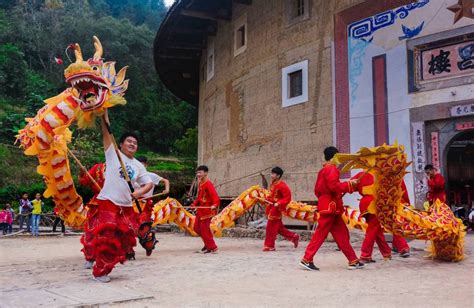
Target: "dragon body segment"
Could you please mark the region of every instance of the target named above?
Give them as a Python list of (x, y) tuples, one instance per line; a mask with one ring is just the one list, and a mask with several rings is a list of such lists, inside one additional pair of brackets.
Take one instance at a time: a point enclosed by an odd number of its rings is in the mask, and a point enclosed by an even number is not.
[(94, 36), (94, 44), (96, 51), (93, 57), (84, 62), (79, 44), (71, 44), (70, 48), (74, 49), (76, 61), (67, 67), (64, 74), (69, 87), (57, 96), (45, 100), (45, 105), (40, 109), (35, 117), (26, 119), (27, 123), (25, 127), (19, 131), (17, 138), (26, 155), (36, 156), (39, 160), (38, 173), (42, 175), (47, 187), (44, 196), (53, 198), (59, 214), (70, 227), (81, 229), (85, 220), (85, 209), (82, 198), (75, 189), (70, 170), (67, 152), (67, 145), (71, 140), (70, 126), (76, 123), (80, 129), (94, 125), (96, 117), (102, 115), (106, 109), (126, 102), (123, 96), (128, 86), (128, 82), (125, 78), (126, 67), (116, 73), (114, 62), (103, 62), (102, 55), (102, 46), (98, 38)]
[[(271, 193), (257, 185), (251, 187), (242, 193), (211, 220), (211, 229), (216, 236), (221, 236), (224, 229), (234, 226), (237, 219), (241, 217), (253, 207), (258, 204), (262, 204), (262, 200)], [(175, 199), (168, 198), (159, 202), (154, 206), (152, 218), (154, 225), (168, 223), (175, 223), (184, 231), (188, 232), (192, 235), (196, 235), (193, 229), (195, 216), (191, 214)], [(319, 214), (315, 207), (301, 202), (291, 201), (287, 206), (283, 214), (287, 217), (294, 219), (311, 223), (317, 222), (319, 218)], [(351, 227), (360, 229), (365, 231), (367, 226), (359, 211), (347, 207), (343, 217), (344, 221)]]
[(410, 164), (407, 159), (403, 146), (396, 144), (392, 146), (386, 145), (373, 148), (363, 148), (355, 154), (337, 154), (334, 160), (338, 163), (345, 163), (346, 165), (343, 171), (347, 171), (351, 169), (364, 169), (375, 177), (375, 183), (371, 186), (364, 188), (364, 193), (371, 194), (374, 198), (369, 207), (369, 212), (376, 215), (382, 225), (388, 232), (408, 238), (431, 241), (431, 257), (447, 261), (461, 261), (464, 257), (464, 245), (465, 227), (460, 219), (456, 218), (448, 205), (437, 200), (431, 207), (429, 211), (418, 211), (401, 202), (403, 191), (401, 187), (403, 178), (406, 173), (406, 169)]

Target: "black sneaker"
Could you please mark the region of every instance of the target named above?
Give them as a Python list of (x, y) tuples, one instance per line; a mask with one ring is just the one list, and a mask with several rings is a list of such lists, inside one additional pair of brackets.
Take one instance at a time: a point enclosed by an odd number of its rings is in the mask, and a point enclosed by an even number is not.
[(347, 269), (350, 270), (358, 269), (362, 269), (364, 268), (364, 264), (360, 262), (359, 262), (352, 264), (348, 265)]
[(362, 258), (361, 257), (360, 262), (364, 264), (372, 263), (376, 263), (376, 261), (375, 260), (371, 258), (367, 258), (367, 259)]
[(302, 267), (307, 270), (314, 271), (320, 270), (319, 269), (319, 268), (315, 266), (313, 262), (307, 262), (303, 260), (301, 260), (299, 264)]
[(406, 251), (402, 252), (398, 255), (403, 258), (407, 258), (410, 257), (410, 253), (409, 251)]
[(135, 252), (134, 251), (126, 253), (126, 259), (130, 261), (135, 260), (136, 260), (135, 257)]
[(204, 247), (200, 250), (193, 251), (196, 253), (204, 254), (205, 253), (208, 251), (206, 247)]

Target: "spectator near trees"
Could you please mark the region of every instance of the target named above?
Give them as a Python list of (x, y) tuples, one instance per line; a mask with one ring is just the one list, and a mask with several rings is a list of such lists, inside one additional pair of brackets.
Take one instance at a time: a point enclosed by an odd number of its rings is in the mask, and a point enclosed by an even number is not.
[(27, 193), (23, 193), (21, 198), (19, 201), (19, 229), (23, 231), (23, 225), (26, 221), (27, 228), (27, 232), (30, 232), (30, 223), (31, 219), (32, 205), (30, 200), (28, 200), (28, 195)]
[(35, 198), (31, 203), (32, 203), (32, 214), (31, 223), (32, 235), (35, 236), (39, 236), (39, 226), (41, 218), (42, 208), (44, 207), (44, 203), (41, 199), (42, 196), (41, 193), (36, 193)]
[(4, 235), (8, 233), (9, 227), (12, 223), (13, 220), (12, 215), (10, 209), (10, 204), (6, 204), (3, 208), (3, 209), (0, 213), (0, 229)]

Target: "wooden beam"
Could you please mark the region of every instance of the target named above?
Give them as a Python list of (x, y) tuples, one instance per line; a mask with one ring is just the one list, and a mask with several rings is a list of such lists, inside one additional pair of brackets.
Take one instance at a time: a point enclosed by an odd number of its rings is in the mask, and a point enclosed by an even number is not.
[(219, 19), (216, 14), (213, 14), (209, 12), (192, 10), (190, 9), (184, 9), (180, 11), (181, 15), (186, 16), (198, 18), (203, 19), (216, 21), (219, 20)]
[(170, 33), (177, 35), (183, 34), (184, 35), (194, 35), (192, 36), (198, 35), (202, 35), (202, 34), (206, 35), (215, 36), (217, 32), (217, 28), (212, 26), (208, 26), (204, 28), (181, 28), (177, 27), (170, 30)]
[(203, 44), (199, 44), (181, 43), (170, 43), (165, 46), (166, 49), (172, 49), (191, 50), (199, 50), (199, 51), (204, 49), (207, 47)]
[(194, 60), (200, 57), (196, 56), (189, 56), (175, 55), (163, 54), (159, 54), (158, 57), (164, 59), (172, 59), (189, 60)]
[(234, 2), (241, 4), (250, 5), (252, 4), (252, 0), (234, 0)]
[(231, 18), (230, 13), (229, 15), (227, 11), (225, 12), (218, 12), (221, 14), (205, 11), (201, 11), (189, 9), (182, 9), (180, 13), (181, 15), (191, 17), (214, 21), (223, 20), (230, 20)]

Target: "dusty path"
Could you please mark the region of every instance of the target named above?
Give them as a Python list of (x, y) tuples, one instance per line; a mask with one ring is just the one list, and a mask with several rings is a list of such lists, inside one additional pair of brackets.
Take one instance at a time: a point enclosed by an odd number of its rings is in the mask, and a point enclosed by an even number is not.
[[(90, 271), (82, 268), (83, 261), (78, 237), (17, 237), (0, 239), (0, 294), (0, 307), (43, 306), (70, 306), (100, 304), (133, 307), (176, 306), (196, 307), (225, 306), (294, 307), (309, 306), (384, 307), (406, 306), (415, 307), (474, 307), (472, 287), (474, 272), (472, 253), (474, 249), (474, 235), (467, 235), (466, 242), (468, 259), (460, 263), (442, 263), (423, 259), (425, 243), (417, 240), (410, 243), (414, 249), (412, 257), (408, 259), (395, 258), (385, 263), (378, 252), (374, 255), (378, 262), (369, 266), (365, 270), (349, 271), (345, 268), (346, 262), (341, 252), (335, 251), (335, 243), (325, 243), (316, 260), (316, 264), (322, 268), (318, 273), (301, 270), (297, 265), (307, 243), (295, 250), (288, 242), (279, 242), (275, 253), (261, 253), (262, 240), (224, 238), (216, 240), (221, 249), (219, 255), (203, 255), (192, 252), (202, 246), (199, 239), (176, 234), (159, 234), (160, 246), (151, 257), (146, 258), (141, 248), (137, 248), (137, 260), (118, 266), (111, 275), (112, 283), (101, 284), (91, 280)], [(355, 243), (358, 252), (360, 247)]]

